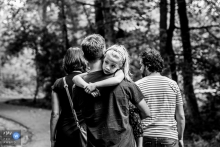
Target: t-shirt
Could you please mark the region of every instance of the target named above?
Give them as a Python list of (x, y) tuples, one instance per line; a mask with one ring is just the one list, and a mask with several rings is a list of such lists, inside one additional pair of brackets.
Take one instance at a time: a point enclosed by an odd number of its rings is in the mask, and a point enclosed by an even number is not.
[(142, 124), (144, 133), (143, 134), (144, 136), (159, 137), (165, 137), (169, 138), (178, 139), (177, 124), (176, 120), (175, 119), (175, 113), (176, 105), (183, 105), (183, 103), (181, 93), (179, 88), (176, 82), (164, 76), (149, 76), (136, 81), (136, 83), (141, 90), (144, 96), (145, 101), (147, 102), (150, 109), (151, 115), (151, 117), (146, 119), (142, 120)]
[[(138, 87), (133, 83), (125, 81), (122, 81), (119, 85), (115, 86), (99, 88), (101, 96), (95, 98), (88, 94), (83, 91), (85, 90), (76, 86), (74, 94), (78, 101), (78, 109), (81, 109), (86, 123), (87, 127), (88, 147), (107, 147), (105, 146), (112, 147), (135, 147), (135, 142), (133, 134), (132, 129), (129, 123), (129, 99), (134, 105), (138, 103), (143, 99), (143, 95)], [(103, 71), (97, 71), (92, 73), (87, 74), (83, 79), (87, 82), (94, 82), (102, 80), (111, 77), (104, 74)]]
[[(59, 99), (59, 103), (61, 111), (61, 115), (60, 115), (58, 123), (56, 128), (57, 128), (58, 131), (61, 130), (65, 131), (67, 134), (71, 134), (76, 130), (78, 129), (76, 125), (75, 119), (74, 119), (71, 107), (70, 108), (70, 103), (68, 98), (67, 95), (66, 91), (64, 87), (64, 83), (62, 78), (58, 78), (60, 79), (57, 79), (52, 87), (52, 90), (57, 93)], [(66, 82), (68, 86), (69, 92), (72, 98), (73, 102), (73, 103), (75, 106), (74, 97), (72, 97), (72, 87), (74, 83), (73, 84), (72, 78), (77, 75), (81, 73), (79, 72), (73, 72), (65, 77)], [(78, 111), (76, 112), (77, 116), (78, 120), (79, 120), (80, 124), (84, 123), (84, 120), (80, 111)]]

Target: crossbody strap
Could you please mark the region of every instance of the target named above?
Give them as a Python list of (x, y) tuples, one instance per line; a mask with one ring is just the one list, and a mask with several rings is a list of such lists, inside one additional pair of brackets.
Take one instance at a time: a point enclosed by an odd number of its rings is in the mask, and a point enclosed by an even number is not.
[(63, 77), (64, 87), (66, 91), (69, 101), (73, 115), (76, 122), (78, 128), (80, 128), (79, 121), (77, 117), (75, 109), (73, 107), (73, 103), (69, 92), (67, 83), (66, 82), (65, 77)]

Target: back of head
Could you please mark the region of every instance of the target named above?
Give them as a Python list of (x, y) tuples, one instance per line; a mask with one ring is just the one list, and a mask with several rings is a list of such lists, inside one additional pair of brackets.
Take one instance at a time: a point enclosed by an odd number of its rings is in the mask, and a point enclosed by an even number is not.
[(146, 49), (145, 51), (141, 53), (140, 57), (142, 58), (142, 64), (147, 67), (150, 72), (162, 72), (162, 70), (164, 66), (164, 62), (160, 54), (157, 50), (153, 49)]
[(64, 71), (68, 74), (72, 73), (74, 71), (78, 71), (85, 72), (86, 70), (87, 61), (85, 59), (83, 55), (83, 51), (80, 48), (76, 47), (72, 47), (68, 49), (64, 57), (63, 62), (63, 67)]
[(82, 41), (81, 45), (82, 49), (83, 50), (85, 59), (89, 62), (91, 62), (101, 59), (103, 56), (103, 52), (105, 51), (106, 47), (105, 40), (101, 35), (97, 34), (93, 34), (88, 36)]

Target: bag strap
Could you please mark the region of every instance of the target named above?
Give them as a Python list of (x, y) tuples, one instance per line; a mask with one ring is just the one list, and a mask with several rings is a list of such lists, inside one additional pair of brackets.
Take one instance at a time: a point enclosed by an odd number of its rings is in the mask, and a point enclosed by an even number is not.
[(75, 109), (73, 107), (73, 103), (69, 92), (67, 83), (66, 82), (65, 77), (63, 77), (64, 87), (66, 91), (69, 101), (73, 115), (76, 122), (78, 128), (80, 128), (79, 121), (77, 117)]

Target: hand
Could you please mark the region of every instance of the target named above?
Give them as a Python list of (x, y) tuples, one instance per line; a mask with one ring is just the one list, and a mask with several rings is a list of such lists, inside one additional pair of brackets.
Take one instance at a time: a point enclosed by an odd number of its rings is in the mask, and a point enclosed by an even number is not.
[(55, 142), (57, 141), (51, 141), (51, 147), (55, 147)]
[(96, 91), (91, 92), (91, 95), (94, 97), (100, 96), (101, 95), (98, 89), (94, 90)]
[(96, 90), (96, 85), (93, 83), (89, 83), (86, 87), (85, 85), (85, 89), (84, 87), (86, 93), (90, 94), (92, 92)]
[(179, 147), (184, 147), (184, 145), (183, 140), (179, 140)]

